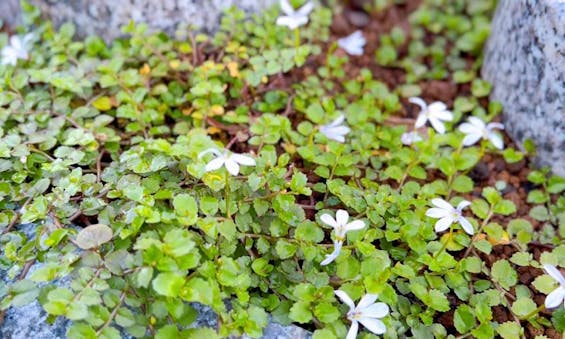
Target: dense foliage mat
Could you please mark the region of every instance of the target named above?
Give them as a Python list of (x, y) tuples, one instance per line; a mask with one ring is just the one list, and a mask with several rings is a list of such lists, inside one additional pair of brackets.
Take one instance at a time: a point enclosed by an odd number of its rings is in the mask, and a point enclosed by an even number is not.
[[(551, 300), (561, 297), (558, 267), (565, 267), (565, 180), (543, 170), (530, 170), (531, 143), (521, 153), (499, 131), (500, 105), (488, 101), (490, 85), (478, 77), (482, 47), (487, 37), (494, 1), (373, 1), (368, 24), (348, 41), (336, 42), (354, 30), (341, 6), (323, 7), (296, 2), (279, 20), (279, 6), (247, 20), (241, 10), (229, 9), (218, 32), (213, 38), (181, 30), (173, 40), (163, 34), (147, 34), (144, 25), (123, 27), (129, 37), (106, 44), (97, 36), (73, 41), (74, 29), (69, 23), (57, 31), (30, 6), (18, 42), (15, 32), (0, 34), (0, 46), (10, 46), (0, 69), (0, 188), (1, 266), (10, 280), (0, 284), (1, 310), (38, 300), (51, 319), (64, 316), (74, 322), (67, 335), (72, 338), (118, 338), (125, 332), (135, 337), (196, 338), (246, 334), (259, 338), (270, 317), (282, 324), (297, 324), (314, 332), (314, 338), (345, 338), (350, 326), (358, 327), (360, 337), (368, 338), (385, 331), (384, 337), (559, 338), (565, 329), (565, 309)], [(210, 306), (219, 316), (218, 328), (188, 328), (196, 316), (192, 301)], [(32, 232), (23, 232), (23, 225), (33, 223)]]

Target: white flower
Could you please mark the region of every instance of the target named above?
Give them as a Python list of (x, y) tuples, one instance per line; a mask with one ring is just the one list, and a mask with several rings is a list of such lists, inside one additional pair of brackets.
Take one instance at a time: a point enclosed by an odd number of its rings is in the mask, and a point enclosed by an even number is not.
[(332, 253), (328, 255), (326, 255), (326, 258), (319, 264), (322, 266), (328, 265), (329, 264), (335, 260), (339, 255), (343, 244), (343, 241), (338, 241), (337, 239), (334, 243), (334, 249)]
[(345, 50), (348, 54), (353, 55), (363, 55), (363, 48), (366, 43), (366, 40), (361, 31), (358, 30), (346, 37), (338, 39), (337, 43), (339, 47)]
[(309, 20), (308, 16), (313, 9), (314, 5), (312, 1), (309, 1), (296, 11), (294, 9), (288, 0), (280, 0), (281, 11), (285, 14), (278, 17), (276, 23), (277, 25), (286, 26), (291, 29), (295, 29), (300, 26), (307, 24)]
[(441, 134), (445, 133), (445, 127), (442, 121), (453, 121), (453, 114), (451, 111), (447, 110), (447, 106), (442, 102), (436, 101), (429, 105), (427, 105), (425, 101), (418, 97), (409, 97), (409, 102), (419, 105), (421, 107), (421, 111), (418, 116), (415, 125), (416, 128), (419, 128), (425, 125), (428, 120), (429, 120), (432, 126), (437, 132)]
[(365, 223), (361, 220), (355, 220), (348, 223), (349, 219), (349, 215), (347, 211), (339, 209), (336, 213), (336, 220), (330, 215), (325, 213), (320, 216), (320, 219), (326, 224), (334, 228), (335, 233), (335, 237), (337, 241), (344, 241), (347, 231), (359, 230), (365, 227)]
[(468, 120), (469, 122), (464, 123), (459, 126), (459, 130), (466, 135), (463, 140), (463, 145), (469, 146), (474, 144), (481, 139), (490, 140), (493, 145), (497, 148), (501, 150), (504, 148), (503, 141), (500, 135), (492, 130), (497, 129), (504, 129), (504, 126), (500, 123), (491, 123), (485, 124), (480, 118), (474, 117), (469, 117)]
[(218, 169), (225, 165), (226, 169), (230, 174), (235, 176), (239, 174), (240, 167), (239, 165), (251, 166), (255, 166), (255, 160), (251, 157), (240, 154), (232, 153), (226, 150), (222, 153), (216, 149), (210, 148), (200, 153), (198, 156), (200, 158), (206, 154), (212, 153), (217, 157), (212, 160), (206, 165), (205, 170), (207, 172), (213, 171)]
[(545, 300), (545, 308), (552, 308), (559, 307), (562, 303), (565, 307), (565, 278), (559, 270), (553, 265), (546, 264), (542, 266), (548, 275), (549, 275), (559, 283), (559, 287), (553, 291), (548, 295)]
[(422, 138), (417, 131), (413, 131), (411, 132), (407, 132), (402, 134), (401, 138), (401, 142), (405, 145), (410, 145), (415, 142), (421, 141), (423, 140)]
[(342, 143), (345, 142), (345, 136), (350, 132), (350, 128), (344, 125), (342, 125), (346, 117), (342, 114), (332, 122), (328, 124), (320, 126), (320, 132), (325, 135), (329, 139), (334, 140)]
[(386, 333), (386, 326), (380, 319), (389, 314), (389, 306), (381, 302), (375, 303), (379, 295), (371, 294), (367, 294), (361, 298), (361, 299), (356, 307), (353, 301), (344, 291), (336, 290), (334, 292), (342, 302), (351, 308), (347, 314), (347, 319), (351, 321), (351, 326), (345, 339), (355, 339), (357, 335), (359, 324), (360, 323), (370, 331), (378, 335)]
[(457, 222), (461, 225), (465, 232), (470, 235), (474, 235), (474, 229), (470, 222), (462, 216), (462, 209), (472, 204), (466, 200), (461, 201), (456, 208), (455, 208), (445, 200), (438, 198), (436, 198), (432, 200), (432, 204), (437, 207), (426, 210), (426, 216), (434, 218), (439, 218), (435, 225), (435, 232), (441, 232), (447, 230), (451, 225), (452, 223)]
[(365, 223), (360, 220), (355, 220), (349, 223), (349, 215), (347, 211), (339, 209), (336, 213), (336, 220), (331, 215), (327, 214), (322, 214), (320, 217), (321, 221), (330, 226), (334, 228), (335, 233), (334, 250), (330, 255), (326, 255), (326, 259), (319, 264), (323, 266), (327, 265), (337, 258), (341, 250), (347, 231), (359, 230), (365, 227)]
[(1, 53), (1, 59), (0, 63), (3, 65), (11, 65), (15, 66), (18, 59), (28, 59), (29, 57), (28, 50), (29, 46), (28, 46), (33, 37), (33, 34), (26, 34), (21, 40), (19, 36), (13, 35), (10, 39), (10, 43), (2, 48)]

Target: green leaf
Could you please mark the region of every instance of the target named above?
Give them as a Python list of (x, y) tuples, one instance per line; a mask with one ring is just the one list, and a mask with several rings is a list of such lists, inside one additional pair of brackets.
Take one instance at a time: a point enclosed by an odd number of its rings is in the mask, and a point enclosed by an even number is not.
[(511, 339), (520, 338), (520, 335), (522, 331), (522, 328), (520, 324), (515, 322), (509, 322), (511, 321), (500, 324), (500, 326), (496, 328), (497, 333), (503, 338), (506, 339)]
[(307, 302), (300, 301), (295, 303), (294, 303), (290, 310), (289, 317), (294, 321), (300, 323), (307, 323), (311, 320), (312, 316), (310, 304), (311, 303)]
[(176, 213), (180, 221), (185, 225), (191, 225), (195, 224), (198, 219), (198, 207), (195, 199), (191, 195), (183, 193), (178, 195), (174, 197), (173, 201), (173, 205)]
[(502, 200), (496, 204), (493, 208), (493, 211), (496, 213), (501, 214), (506, 216), (512, 214), (516, 212), (516, 207), (514, 203), (512, 201), (508, 200)]
[(473, 190), (474, 186), (472, 179), (467, 176), (463, 175), (459, 175), (461, 176), (456, 177), (453, 182), (452, 185), (453, 190), (457, 192), (464, 193), (470, 192)]
[(480, 199), (474, 199), (470, 207), (474, 214), (478, 217), (484, 220), (487, 216), (489, 211), (489, 207), (488, 203), (484, 200)]
[(317, 243), (321, 242), (324, 238), (324, 233), (322, 229), (315, 223), (310, 221), (304, 221), (298, 225), (295, 231), (295, 239), (300, 240), (307, 241)]
[(92, 327), (87, 324), (79, 322), (77, 323), (73, 323), (71, 327), (69, 329), (66, 334), (68, 338), (93, 339), (98, 339), (99, 337), (96, 332)]
[(434, 309), (438, 311), (445, 312), (449, 310), (450, 308), (450, 304), (445, 294), (438, 290), (434, 289), (430, 290), (428, 294), (427, 305)]
[(549, 219), (549, 213), (546, 207), (541, 205), (537, 205), (539, 206), (535, 206), (529, 211), (529, 216), (539, 221), (545, 221)]
[(517, 275), (516, 271), (512, 268), (511, 264), (506, 260), (502, 259), (495, 262), (491, 269), (491, 273), (492, 279), (500, 284), (500, 286), (507, 290), (508, 290), (517, 283)]
[(338, 319), (341, 315), (339, 311), (335, 306), (328, 302), (323, 302), (319, 304), (314, 308), (314, 314), (317, 319), (324, 323), (330, 324)]
[(297, 249), (297, 246), (285, 240), (281, 239), (279, 239), (276, 244), (275, 249), (278, 256), (282, 259), (286, 259), (292, 257), (295, 253)]
[(460, 305), (456, 310), (454, 314), (454, 325), (459, 333), (466, 333), (475, 327), (476, 321), (475, 323), (475, 318), (471, 308), (466, 305)]
[(535, 310), (536, 310), (537, 306), (534, 301), (527, 297), (520, 297), (513, 303), (511, 308), (512, 312), (518, 316), (519, 317), (523, 317), (529, 314)]
[(153, 288), (158, 294), (170, 297), (176, 297), (179, 293), (181, 289), (185, 282), (185, 277), (179, 273), (169, 272), (164, 273), (159, 273), (152, 283)]

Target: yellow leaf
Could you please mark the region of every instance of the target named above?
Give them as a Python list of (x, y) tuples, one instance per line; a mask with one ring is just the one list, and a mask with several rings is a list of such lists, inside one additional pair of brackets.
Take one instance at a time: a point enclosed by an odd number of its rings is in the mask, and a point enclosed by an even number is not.
[(227, 66), (230, 76), (235, 78), (239, 77), (239, 74), (238, 65), (236, 62), (232, 61), (228, 63)]
[(488, 240), (493, 246), (498, 245), (505, 245), (510, 243), (509, 236), (507, 232), (505, 231), (503, 231), (503, 233), (500, 239), (497, 240), (497, 239), (490, 237), (488, 237)]
[(207, 128), (207, 131), (209, 135), (217, 134), (221, 133), (221, 129), (218, 128), (213, 126), (211, 126)]
[(105, 96), (102, 96), (98, 98), (91, 104), (100, 111), (106, 111), (111, 109), (112, 107), (111, 99), (109, 97)]
[(145, 63), (141, 69), (139, 71), (140, 74), (143, 75), (147, 75), (149, 74), (151, 70), (150, 66), (146, 63)]
[(180, 66), (180, 61), (178, 60), (172, 60), (169, 62), (169, 66), (173, 69), (175, 70), (179, 68)]
[(214, 116), (223, 115), (225, 111), (223, 107), (219, 105), (212, 105), (209, 112), (209, 116)]
[(79, 232), (77, 236), (75, 241), (76, 245), (83, 249), (89, 249), (98, 247), (103, 244), (111, 240), (113, 236), (113, 232), (111, 228), (104, 224), (93, 224), (86, 227)]

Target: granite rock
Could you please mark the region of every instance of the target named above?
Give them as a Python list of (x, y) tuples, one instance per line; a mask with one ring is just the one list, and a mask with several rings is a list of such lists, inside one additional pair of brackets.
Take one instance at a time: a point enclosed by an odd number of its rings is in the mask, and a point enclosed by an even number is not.
[(541, 166), (551, 166), (554, 173), (565, 177), (565, 0), (500, 0), (492, 22), (491, 35), (486, 45), (482, 76), (493, 84), (491, 99), (502, 103), (504, 123), (508, 134), (522, 147), (524, 141), (529, 138), (533, 140), (537, 147), (536, 163)]
[[(138, 23), (144, 22), (148, 24), (150, 31), (164, 31), (172, 35), (179, 25), (193, 25), (205, 32), (212, 32), (219, 26), (220, 18), (224, 9), (235, 6), (249, 13), (257, 12), (279, 1), (273, 0), (131, 0), (125, 0), (118, 2), (111, 0), (29, 0), (30, 3), (38, 7), (44, 16), (52, 20), (58, 26), (67, 22), (73, 22), (76, 26), (78, 38), (94, 34), (98, 35), (108, 41), (121, 35), (120, 27), (127, 24), (132, 20)], [(0, 0), (0, 18), (12, 25), (18, 23), (20, 10), (18, 4), (20, 0)]]

